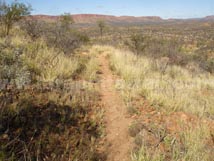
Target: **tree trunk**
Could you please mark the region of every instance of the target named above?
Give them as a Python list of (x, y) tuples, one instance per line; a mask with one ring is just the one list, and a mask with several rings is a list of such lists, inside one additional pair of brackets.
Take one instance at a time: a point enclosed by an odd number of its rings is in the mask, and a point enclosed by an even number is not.
[(11, 26), (11, 24), (6, 24), (5, 28), (6, 32), (6, 36), (8, 36), (10, 32)]
[(103, 30), (104, 29), (100, 28), (100, 33), (102, 39), (103, 36)]

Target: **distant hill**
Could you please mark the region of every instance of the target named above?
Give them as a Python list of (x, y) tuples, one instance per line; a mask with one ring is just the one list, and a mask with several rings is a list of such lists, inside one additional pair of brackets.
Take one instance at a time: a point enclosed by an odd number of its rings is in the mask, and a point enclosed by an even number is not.
[(98, 21), (99, 20), (105, 20), (106, 22), (113, 23), (131, 23), (148, 22), (159, 22), (163, 20), (159, 17), (141, 17), (125, 16), (119, 16), (121, 17), (113, 16), (102, 15), (88, 14), (81, 14), (79, 15), (74, 15), (72, 16), (75, 22), (78, 23), (94, 23)]
[(214, 21), (214, 15), (210, 16), (208, 16), (203, 19), (207, 20), (211, 20)]
[[(75, 22), (75, 23), (80, 24), (94, 24), (99, 20), (103, 20), (110, 24), (156, 24), (169, 22), (180, 22), (203, 21), (203, 22), (210, 21), (214, 22), (214, 16), (208, 16), (203, 18), (185, 19), (162, 19), (161, 17), (153, 16), (136, 17), (132, 16), (117, 16), (107, 15), (89, 14), (78, 14), (74, 15), (71, 15)], [(34, 15), (35, 18), (41, 20), (53, 22), (59, 19), (59, 16), (40, 15)]]

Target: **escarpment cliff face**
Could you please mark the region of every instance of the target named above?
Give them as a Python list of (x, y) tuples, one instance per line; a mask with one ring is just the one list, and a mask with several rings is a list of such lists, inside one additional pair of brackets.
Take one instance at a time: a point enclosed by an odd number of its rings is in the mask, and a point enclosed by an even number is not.
[[(109, 23), (141, 23), (145, 22), (146, 23), (150, 22), (152, 23), (164, 21), (164, 20), (159, 17), (151, 16), (143, 17), (125, 16), (115, 16), (107, 15), (89, 14), (77, 14), (75, 15), (71, 15), (71, 16), (75, 22), (75, 23), (84, 24), (91, 24), (95, 23), (99, 20), (103, 20)], [(34, 15), (34, 18), (41, 20), (50, 21), (55, 21), (59, 19), (59, 16), (40, 15)]]
[(119, 16), (121, 17), (113, 16), (102, 15), (88, 14), (81, 14), (79, 15), (74, 15), (72, 16), (75, 22), (78, 23), (94, 23), (98, 21), (99, 20), (105, 20), (107, 22), (112, 23), (110, 22), (115, 23), (120, 23), (118, 22), (125, 23), (131, 23), (148, 22), (158, 22), (163, 20), (159, 17), (141, 17), (125, 16)]
[[(117, 16), (107, 15), (89, 14), (77, 14), (75, 15), (71, 15), (71, 16), (76, 24), (95, 24), (97, 21), (102, 20), (110, 24), (121, 24), (125, 25), (132, 24), (150, 24), (169, 23), (174, 23), (199, 22), (214, 22), (214, 16), (209, 16), (202, 18), (183, 19), (162, 19), (161, 17), (155, 16), (144, 16), (140, 17), (128, 16)], [(34, 18), (45, 21), (53, 22), (59, 19), (60, 16), (41, 15), (33, 15)]]

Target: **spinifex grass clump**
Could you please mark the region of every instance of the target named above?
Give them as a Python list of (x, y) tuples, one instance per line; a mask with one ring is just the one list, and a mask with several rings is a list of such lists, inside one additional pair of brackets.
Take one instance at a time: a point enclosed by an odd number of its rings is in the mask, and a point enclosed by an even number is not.
[(138, 132), (135, 137), (135, 151), (133, 152), (132, 159), (134, 161), (166, 161), (170, 160), (199, 161), (208, 161), (212, 160), (213, 152), (213, 143), (210, 139), (211, 132), (207, 126), (202, 125), (198, 125), (193, 128), (193, 127), (177, 132), (176, 135), (171, 133), (163, 128), (157, 126), (149, 129), (145, 128), (148, 127), (144, 125)]

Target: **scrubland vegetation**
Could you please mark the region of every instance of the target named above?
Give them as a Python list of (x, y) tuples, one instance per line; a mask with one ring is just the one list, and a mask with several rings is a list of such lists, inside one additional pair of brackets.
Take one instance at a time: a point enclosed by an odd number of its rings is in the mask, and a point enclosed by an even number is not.
[[(113, 50), (111, 58), (111, 68), (119, 75), (124, 79), (124, 83), (121, 88), (124, 90), (125, 100), (132, 100), (132, 96), (133, 97), (137, 95), (145, 96), (157, 109), (161, 109), (167, 112), (183, 111), (202, 116), (212, 117), (213, 113), (213, 106), (212, 91), (214, 87), (214, 79), (213, 75), (206, 73), (200, 73), (194, 74), (186, 68), (176, 65), (169, 65), (169, 57), (163, 57), (160, 59), (152, 59), (145, 56), (137, 56), (130, 52), (111, 49)], [(194, 65), (195, 70), (199, 71), (201, 70)], [(128, 91), (129, 95), (126, 95)]]
[(100, 63), (97, 58), (101, 53), (107, 53), (110, 68), (117, 77), (115, 88), (121, 95), (127, 107), (127, 113), (135, 119), (129, 130), (130, 135), (134, 138), (135, 147), (132, 151), (131, 157), (133, 161), (159, 161), (164, 160), (207, 161), (213, 160), (214, 152), (214, 131), (213, 127), (214, 111), (214, 50), (213, 45), (214, 39), (213, 24), (206, 26), (201, 23), (196, 26), (192, 24), (169, 24), (134, 26), (117, 25), (111, 26), (102, 20), (98, 21), (96, 25), (79, 29), (69, 14), (65, 13), (55, 22), (48, 22), (39, 20), (29, 15), (32, 8), (21, 3), (15, 2), (11, 4), (0, 3), (0, 111), (0, 161), (21, 160), (51, 160), (66, 160), (84, 161), (91, 160), (106, 160), (106, 154), (99, 140), (105, 136), (103, 121), (104, 112), (100, 100), (100, 78), (98, 74), (102, 74)]
[[(136, 161), (165, 160), (212, 160), (213, 152), (213, 117), (214, 113), (213, 108), (214, 102), (213, 95), (214, 83), (212, 60), (213, 62), (213, 49), (209, 44), (213, 42), (213, 38), (209, 37), (205, 34), (198, 39), (196, 35), (207, 30), (201, 27), (197, 34), (193, 31), (195, 35), (185, 36), (186, 31), (179, 33), (179, 36), (176, 36), (177, 29), (171, 33), (164, 33), (163, 31), (162, 36), (145, 32), (141, 33), (131, 34), (128, 37), (124, 36), (124, 42), (120, 42), (119, 49), (108, 47), (110, 62), (110, 68), (115, 74), (119, 75), (122, 80), (115, 83), (115, 88), (120, 91), (126, 104), (128, 113), (134, 116), (137, 120), (130, 127), (130, 135), (135, 138), (135, 148), (132, 155), (132, 160)], [(201, 42), (206, 40), (207, 43)]]
[[(42, 22), (31, 17), (22, 18), (31, 10), (26, 5), (17, 2), (10, 4), (0, 4), (6, 9), (0, 11), (3, 20), (7, 16), (14, 15), (18, 17), (12, 20), (9, 28), (2, 19), (0, 44), (0, 75), (1, 81), (0, 104), (0, 160), (4, 161), (11, 160), (97, 160), (104, 156), (100, 154), (97, 149), (99, 145), (99, 137), (103, 135), (102, 124), (102, 111), (99, 104), (99, 91), (92, 85), (94, 81), (98, 79), (96, 75), (98, 68), (96, 64), (95, 53), (93, 55), (93, 48), (89, 50), (87, 47), (89, 40), (88, 36), (73, 28), (72, 27), (73, 22), (69, 15), (65, 14), (55, 23)], [(14, 13), (8, 13), (10, 7)], [(80, 54), (84, 52), (90, 52), (86, 55)], [(24, 13), (17, 15), (17, 11)], [(84, 79), (90, 81), (84, 83)]]
[[(133, 114), (142, 115), (139, 107), (135, 107), (136, 103), (135, 102), (136, 98), (143, 97), (140, 103), (140, 107), (143, 108), (145, 98), (150, 102), (150, 106), (156, 110), (160, 111), (166, 115), (170, 115), (173, 113), (182, 111), (187, 113), (196, 115), (200, 118), (208, 118), (213, 119), (213, 98), (212, 94), (213, 86), (213, 76), (208, 74), (202, 73), (193, 76), (189, 70), (175, 65), (164, 66), (168, 59), (164, 58), (155, 60), (144, 56), (139, 57), (130, 52), (118, 50), (110, 48), (112, 55), (110, 53), (111, 69), (123, 79), (122, 83), (116, 85), (116, 88), (121, 91), (123, 97), (127, 105), (127, 110)], [(152, 126), (155, 121), (152, 123), (144, 123), (140, 118), (138, 123), (134, 123), (130, 128), (131, 134), (135, 137), (137, 146), (140, 150), (138, 152), (133, 154), (133, 160), (182, 160), (212, 160), (211, 156), (213, 153), (210, 146), (206, 144), (207, 139), (213, 135), (213, 131), (206, 127), (206, 125), (201, 125), (196, 122), (193, 125), (197, 127), (190, 127), (181, 131), (177, 128), (176, 132), (178, 136), (173, 136), (167, 128), (166, 122), (160, 125), (164, 127)], [(157, 143), (152, 143), (152, 136), (154, 140), (158, 138), (160, 142), (163, 142), (166, 151), (162, 151), (157, 147)], [(186, 126), (187, 122), (180, 122), (178, 117), (178, 126)]]

